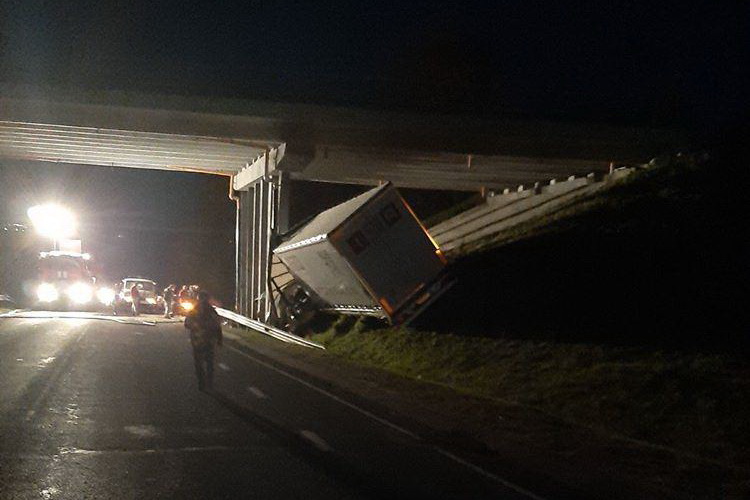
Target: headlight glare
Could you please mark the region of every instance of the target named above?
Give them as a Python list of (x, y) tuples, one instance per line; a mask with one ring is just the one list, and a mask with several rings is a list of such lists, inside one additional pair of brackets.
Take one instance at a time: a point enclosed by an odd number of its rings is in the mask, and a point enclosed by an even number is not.
[(37, 297), (40, 302), (52, 302), (56, 301), (59, 297), (58, 291), (53, 284), (47, 283), (41, 283), (37, 289)]
[(102, 304), (107, 305), (111, 304), (114, 300), (116, 293), (112, 288), (103, 287), (103, 288), (98, 289), (97, 294), (97, 298)]
[(93, 299), (93, 290), (91, 286), (85, 283), (76, 283), (68, 287), (67, 294), (71, 301), (77, 304), (85, 304), (89, 302)]

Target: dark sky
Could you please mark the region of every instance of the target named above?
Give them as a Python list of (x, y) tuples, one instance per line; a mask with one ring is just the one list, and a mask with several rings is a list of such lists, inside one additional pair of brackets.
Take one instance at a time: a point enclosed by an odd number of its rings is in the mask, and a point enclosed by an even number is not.
[[(747, 65), (750, 48), (750, 8), (745, 1), (659, 2), (438, 1), (219, 2), (0, 0), (0, 82), (303, 102), (444, 113), (463, 113), (492, 117), (508, 115), (633, 124), (679, 126), (704, 134), (720, 133), (748, 115)], [(233, 207), (226, 197), (226, 179), (194, 175), (62, 166), (15, 167), (0, 164), (2, 208), (9, 218), (28, 202), (63, 197), (79, 212), (94, 249), (116, 272), (149, 274), (158, 278), (217, 282), (232, 278)], [(193, 244), (192, 253), (180, 253)]]
[(503, 113), (595, 120), (677, 124), (701, 127), (707, 119), (715, 126), (747, 112), (744, 75), (750, 50), (750, 7), (743, 1), (576, 2), (524, 1), (338, 1), (154, 2), (2, 0), (0, 80), (43, 82), (65, 85), (284, 100), (495, 115)]

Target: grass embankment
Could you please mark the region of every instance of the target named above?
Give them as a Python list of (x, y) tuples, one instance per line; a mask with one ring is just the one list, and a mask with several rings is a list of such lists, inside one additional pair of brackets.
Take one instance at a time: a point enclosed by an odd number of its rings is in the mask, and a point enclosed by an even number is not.
[(747, 276), (750, 272), (745, 214), (741, 209), (745, 191), (731, 186), (739, 181), (738, 169), (734, 164), (698, 157), (681, 156), (660, 161), (587, 198), (579, 199), (572, 205), (461, 249), (466, 253), (455, 258), (450, 269), (458, 282), (416, 321), (421, 330), (492, 337), (532, 339), (565, 342), (653, 346), (664, 350), (750, 351), (746, 305)]
[(608, 347), (580, 344), (558, 344), (458, 336), (397, 329), (367, 330), (362, 323), (343, 319), (328, 330), (312, 338), (324, 344), (330, 352), (361, 364), (379, 367), (404, 376), (443, 385), (476, 396), (521, 404), (578, 424), (685, 451), (728, 464), (749, 466), (750, 406), (750, 370), (728, 355), (689, 354), (657, 352), (639, 348)]
[(664, 157), (650, 165), (616, 182), (608, 189), (576, 200), (568, 206), (553, 213), (543, 215), (510, 228), (502, 232), (464, 246), (454, 253), (454, 258), (504, 245), (519, 240), (547, 234), (575, 230), (607, 234), (636, 234), (653, 233), (678, 235), (687, 232), (712, 232), (717, 221), (717, 215), (726, 214), (726, 209), (730, 204), (728, 200), (737, 198), (737, 194), (727, 189), (726, 178), (736, 175), (725, 165), (721, 165), (693, 156)]

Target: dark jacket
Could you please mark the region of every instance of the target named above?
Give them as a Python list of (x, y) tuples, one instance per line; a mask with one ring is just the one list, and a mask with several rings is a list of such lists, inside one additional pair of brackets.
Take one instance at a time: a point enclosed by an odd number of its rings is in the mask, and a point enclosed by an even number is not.
[(210, 304), (199, 302), (196, 308), (187, 315), (185, 319), (184, 325), (190, 332), (190, 337), (191, 343), (195, 349), (213, 348), (217, 343), (221, 344), (223, 340), (222, 328), (219, 317), (214, 308)]

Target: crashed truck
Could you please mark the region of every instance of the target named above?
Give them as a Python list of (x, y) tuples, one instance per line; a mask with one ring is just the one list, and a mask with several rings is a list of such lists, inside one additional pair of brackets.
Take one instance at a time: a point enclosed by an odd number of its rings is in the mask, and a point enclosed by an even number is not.
[(273, 282), (277, 295), (276, 303), (281, 323), (295, 333), (301, 333), (298, 327), (312, 314), (323, 312), (374, 316), (387, 320), (394, 325), (406, 324), (419, 314), (452, 284), (446, 269), (446, 261), (437, 245), (394, 186), (388, 182), (321, 213), (303, 226), (272, 252), (289, 272), (286, 283)]

